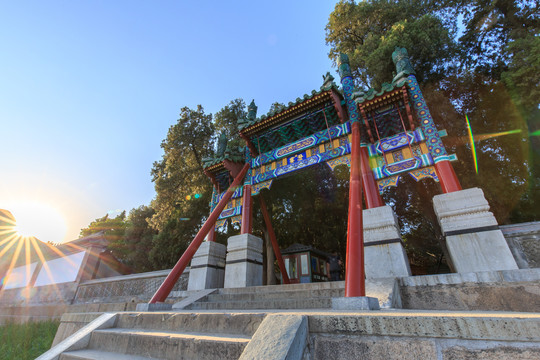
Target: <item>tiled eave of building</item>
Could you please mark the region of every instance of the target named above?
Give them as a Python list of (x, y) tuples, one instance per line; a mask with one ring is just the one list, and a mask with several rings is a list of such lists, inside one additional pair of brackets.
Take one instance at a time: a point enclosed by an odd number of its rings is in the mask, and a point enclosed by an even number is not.
[(260, 134), (273, 127), (292, 120), (298, 116), (327, 102), (333, 100), (333, 97), (337, 96), (341, 102), (342, 96), (337, 87), (333, 86), (328, 89), (319, 92), (315, 92), (310, 96), (305, 94), (303, 100), (300, 98), (294, 103), (285, 108), (278, 113), (268, 117), (264, 116), (252, 123), (240, 129), (240, 134), (251, 139), (252, 136)]

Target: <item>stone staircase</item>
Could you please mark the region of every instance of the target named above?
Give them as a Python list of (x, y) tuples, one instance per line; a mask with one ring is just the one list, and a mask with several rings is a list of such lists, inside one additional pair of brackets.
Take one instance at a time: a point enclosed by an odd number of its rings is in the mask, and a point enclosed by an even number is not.
[(332, 305), (331, 299), (334, 297), (344, 297), (344, 282), (326, 282), (324, 283), (301, 284), (262, 286), (257, 287), (218, 289), (213, 293), (204, 297), (200, 300), (184, 308), (192, 310), (255, 310), (282, 309), (329, 309)]
[(133, 313), (128, 312), (117, 314), (113, 328), (96, 329), (91, 332), (87, 345), (80, 349), (62, 352), (59, 356), (60, 360), (100, 359), (98, 360), (120, 359), (238, 359), (253, 335), (264, 318), (264, 314), (184, 313)]

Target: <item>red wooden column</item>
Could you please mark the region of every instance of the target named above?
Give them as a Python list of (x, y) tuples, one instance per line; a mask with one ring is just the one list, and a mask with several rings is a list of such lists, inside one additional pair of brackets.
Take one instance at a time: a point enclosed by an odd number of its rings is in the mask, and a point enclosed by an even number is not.
[(265, 202), (261, 193), (259, 197), (261, 209), (264, 219), (271, 241), (274, 252), (276, 256), (284, 284), (290, 284), (290, 280), (287, 273), (284, 263), (277, 241), (271, 222), (270, 216), (269, 216)]
[(362, 175), (362, 179), (363, 189), (365, 194), (366, 208), (368, 209), (377, 207), (384, 206), (384, 203), (381, 197), (374, 177), (373, 172), (369, 164), (369, 156), (367, 148), (360, 146), (360, 162)]
[(363, 241), (362, 196), (361, 157), (360, 134), (360, 129), (359, 122), (356, 121), (351, 124), (352, 130), (351, 157), (349, 203), (349, 211), (347, 241), (346, 267), (345, 282), (345, 297), (354, 297), (365, 296), (364, 250)]
[(436, 163), (435, 167), (441, 186), (443, 192), (448, 193), (463, 190), (453, 168), (452, 164), (447, 160), (443, 160)]
[(251, 193), (251, 185), (244, 185), (243, 194), (242, 209), (242, 213), (241, 234), (252, 234), (252, 215), (253, 201)]
[(191, 243), (152, 298), (148, 303), (164, 302), (172, 289), (189, 263), (210, 230), (215, 227), (215, 223), (218, 218), (235, 191), (241, 184), (251, 164), (246, 163), (236, 177), (233, 182), (208, 218)]

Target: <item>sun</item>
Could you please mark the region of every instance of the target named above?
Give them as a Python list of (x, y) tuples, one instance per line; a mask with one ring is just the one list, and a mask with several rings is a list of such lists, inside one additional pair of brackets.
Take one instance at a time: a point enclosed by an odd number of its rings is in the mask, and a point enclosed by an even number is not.
[(44, 242), (58, 243), (63, 241), (67, 230), (66, 224), (64, 218), (60, 212), (50, 205), (40, 203), (32, 202), (30, 203), (22, 203), (10, 206), (10, 209), (16, 221), (16, 231), (20, 236), (35, 237)]

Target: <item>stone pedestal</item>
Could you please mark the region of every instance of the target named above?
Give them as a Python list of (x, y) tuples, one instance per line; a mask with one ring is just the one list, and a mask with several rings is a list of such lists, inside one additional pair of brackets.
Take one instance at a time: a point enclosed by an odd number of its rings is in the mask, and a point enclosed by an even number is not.
[(410, 276), (411, 272), (408, 259), (402, 243), (397, 219), (394, 212), (390, 206), (383, 206), (375, 208), (363, 210), (365, 271), (367, 278), (382, 278), (387, 277)]
[(232, 236), (228, 240), (224, 287), (229, 288), (256, 286), (262, 285), (263, 262), (262, 264), (263, 257), (262, 254), (263, 240), (250, 234), (240, 234), (242, 235)]
[(215, 242), (207, 241), (202, 243), (192, 259), (187, 290), (197, 290), (222, 288), (224, 283), (225, 262), (226, 252), (226, 246)]
[(481, 189), (477, 188), (464, 190), (438, 195), (433, 198), (434, 209), (446, 241), (447, 248), (456, 271), (461, 273), (486, 271), (519, 269), (493, 214), (489, 210), (489, 205)]

